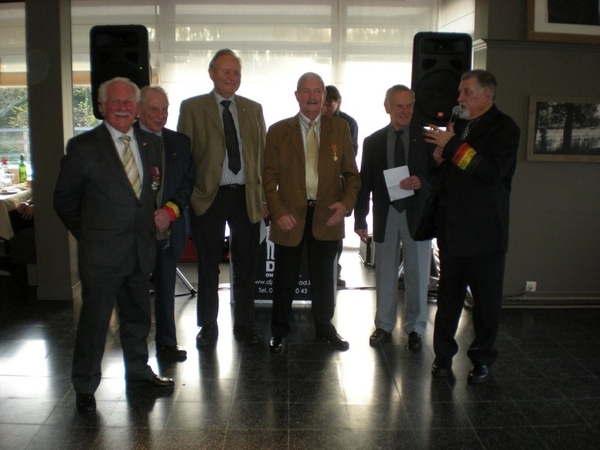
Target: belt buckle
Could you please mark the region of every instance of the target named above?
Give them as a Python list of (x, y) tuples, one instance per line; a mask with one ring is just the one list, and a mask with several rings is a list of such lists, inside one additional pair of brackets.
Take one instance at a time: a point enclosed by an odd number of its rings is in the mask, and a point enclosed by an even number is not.
[(310, 207), (315, 207), (316, 205), (316, 200), (307, 200), (307, 206)]

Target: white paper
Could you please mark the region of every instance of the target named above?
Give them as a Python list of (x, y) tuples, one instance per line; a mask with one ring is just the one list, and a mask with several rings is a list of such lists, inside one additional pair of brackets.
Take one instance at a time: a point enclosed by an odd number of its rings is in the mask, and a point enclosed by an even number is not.
[(384, 170), (384, 175), (390, 198), (391, 202), (392, 201), (408, 197), (414, 194), (414, 190), (408, 190), (402, 189), (399, 185), (400, 181), (410, 176), (408, 166), (404, 165), (406, 166), (395, 167), (391, 169)]

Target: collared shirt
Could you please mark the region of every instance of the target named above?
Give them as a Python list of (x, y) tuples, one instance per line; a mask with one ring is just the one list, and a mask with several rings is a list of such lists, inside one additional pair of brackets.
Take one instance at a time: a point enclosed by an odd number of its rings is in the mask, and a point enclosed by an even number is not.
[[(298, 115), (301, 128), (303, 132), (302, 134), (304, 146), (305, 154), (306, 156), (306, 140), (307, 134), (310, 128), (310, 120), (300, 112)], [(317, 138), (317, 142), (320, 146), (320, 139), (321, 117), (320, 113), (315, 120), (315, 125), (314, 125)]]
[(227, 152), (225, 152), (221, 185), (240, 184), (245, 184), (245, 165), (243, 155), (243, 145), (240, 133), (240, 129), (236, 101), (236, 96), (234, 95), (227, 99), (219, 95), (214, 89), (213, 93), (219, 109), (219, 114), (222, 120), (222, 115), (224, 108), (221, 104), (221, 101), (226, 100), (230, 100), (231, 102), (229, 109), (232, 115), (236, 129), (241, 159), (241, 168), (239, 172), (235, 174), (229, 170)]
[[(396, 136), (396, 131), (390, 123), (388, 128), (387, 139), (387, 168), (394, 168), (394, 159)], [(409, 154), (410, 130), (410, 126), (408, 125), (403, 128), (403, 133), (401, 137), (402, 141), (404, 145), (406, 161), (408, 162)]]
[(136, 163), (142, 184), (144, 180), (143, 166), (136, 139), (134, 132), (132, 127), (127, 133), (122, 133), (104, 121), (104, 123), (109, 131), (113, 140), (116, 149), (122, 161), (125, 147), (124, 143), (118, 138), (121, 136), (126, 135), (130, 137), (130, 147)]
[(160, 131), (156, 132), (151, 131), (151, 130), (144, 125), (140, 119), (139, 124), (139, 125), (141, 129), (150, 133), (156, 134), (158, 136), (162, 138), (162, 128)]
[[(300, 112), (299, 112), (298, 116), (302, 132), (305, 160), (306, 156), (307, 148), (306, 150), (307, 135), (310, 128), (310, 120)], [(314, 120), (314, 130), (316, 134), (317, 142), (317, 146), (321, 145), (320, 144), (320, 139), (321, 117), (320, 113)], [(309, 195), (308, 198), (310, 200), (314, 200), (316, 199)]]

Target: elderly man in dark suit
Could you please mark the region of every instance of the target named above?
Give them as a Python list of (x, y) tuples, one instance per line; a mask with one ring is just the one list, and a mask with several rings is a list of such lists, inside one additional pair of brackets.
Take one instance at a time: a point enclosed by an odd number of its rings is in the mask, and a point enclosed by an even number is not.
[(218, 333), (217, 319), (219, 307), (218, 288), (219, 266), (222, 260), (226, 223), (231, 230), (230, 251), (233, 283), (234, 321), (233, 333), (236, 339), (251, 345), (259, 344), (262, 339), (255, 326), (254, 317), (254, 285), (256, 276), (260, 244), (260, 221), (268, 215), (263, 199), (262, 178), (263, 157), (266, 129), (261, 104), (235, 94), (241, 83), (241, 61), (234, 52), (228, 49), (218, 51), (212, 59), (208, 71), (214, 86), (213, 92), (184, 100), (180, 107), (178, 130), (191, 138), (193, 160), (196, 166), (196, 182), (190, 201), (192, 209), (191, 225), (198, 261), (198, 280), (197, 325), (201, 327), (196, 340), (199, 348), (207, 348), (216, 344)]
[(160, 180), (162, 146), (158, 136), (131, 127), (136, 117), (140, 93), (138, 87), (126, 78), (114, 78), (100, 85), (98, 99), (105, 122), (96, 128), (71, 139), (67, 144), (54, 194), (54, 207), (61, 220), (78, 241), (79, 270), (82, 284), (82, 303), (73, 356), (72, 380), (76, 394), (76, 406), (81, 413), (94, 413), (96, 408), (94, 394), (101, 380), (101, 364), (107, 332), (113, 309), (117, 303), (120, 323), (119, 330), (125, 365), (125, 377), (129, 385), (145, 385), (157, 388), (173, 388), (173, 380), (156, 375), (148, 364), (148, 349), (146, 340), (151, 327), (151, 317), (149, 276), (154, 268), (156, 253), (154, 213)]
[[(355, 210), (355, 230), (363, 242), (367, 242), (368, 234), (367, 218), (371, 193), (373, 198), (373, 239), (375, 243), (376, 300), (375, 329), (370, 338), (370, 345), (389, 343), (397, 321), (398, 283), (398, 271), (401, 249), (404, 272), (404, 287), (405, 301), (403, 321), (403, 329), (408, 338), (408, 349), (420, 351), (428, 317), (427, 304), (430, 264), (431, 241), (414, 241), (415, 232), (425, 207), (425, 201), (433, 184), (433, 147), (424, 142), (422, 128), (411, 123), (415, 101), (414, 92), (404, 85), (396, 85), (387, 90), (384, 103), (385, 109), (390, 117), (390, 124), (366, 138), (363, 145), (363, 154), (360, 174), (362, 183)], [(398, 182), (400, 189), (414, 191), (413, 195), (391, 202), (384, 174), (385, 170), (397, 166), (408, 166), (409, 175)]]
[(434, 346), (435, 358), (432, 369), (433, 376), (451, 376), (452, 357), (459, 351), (455, 336), (463, 306), (466, 288), (470, 287), (473, 297), (473, 321), (475, 337), (467, 353), (473, 364), (467, 383), (476, 384), (487, 382), (498, 353), (494, 345), (499, 325), (502, 303), (505, 257), (508, 247), (509, 213), (509, 198), (512, 180), (516, 167), (520, 130), (514, 120), (499, 110), (495, 104), (497, 82), (492, 74), (484, 70), (473, 70), (461, 75), (458, 100), (462, 112), (459, 120), (445, 131), (433, 126), (433, 130), (426, 133), (426, 141), (438, 145), (433, 156), (439, 165), (440, 190), (438, 207), (436, 211), (437, 240), (440, 251), (440, 275), (437, 311), (434, 328)]
[(270, 239), (275, 243), (274, 285), (270, 348), (271, 352), (281, 352), (284, 348), (286, 336), (290, 333), (293, 298), (298, 281), (304, 245), (307, 249), (313, 318), (316, 336), (330, 342), (337, 350), (344, 351), (349, 348), (349, 343), (337, 333), (335, 326), (331, 323), (335, 308), (335, 268), (338, 243), (344, 236), (344, 217), (354, 206), (360, 183), (348, 126), (344, 119), (320, 114), (325, 98), (325, 87), (321, 76), (309, 72), (300, 77), (295, 95), (301, 111), (295, 116), (281, 121), (269, 127), (265, 152), (264, 175), (265, 196), (271, 213)]
[(154, 215), (157, 232), (157, 263), (153, 273), (155, 308), (155, 339), (157, 354), (160, 358), (182, 361), (186, 359), (187, 353), (177, 342), (174, 310), (175, 306), (175, 289), (177, 262), (184, 250), (186, 239), (186, 226), (184, 212), (188, 205), (195, 180), (194, 166), (191, 155), (190, 139), (181, 133), (165, 128), (168, 117), (169, 101), (166, 93), (160, 86), (147, 86), (142, 88), (139, 112), (139, 121), (133, 125), (162, 137), (163, 145), (163, 173), (161, 186), (158, 192), (157, 207)]

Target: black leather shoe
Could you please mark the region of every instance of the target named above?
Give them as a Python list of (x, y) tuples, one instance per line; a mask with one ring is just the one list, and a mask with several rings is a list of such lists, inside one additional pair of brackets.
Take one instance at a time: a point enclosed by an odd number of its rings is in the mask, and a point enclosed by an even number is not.
[(422, 346), (422, 339), (421, 335), (414, 331), (409, 333), (408, 338), (408, 348), (411, 350), (421, 350)]
[(170, 378), (164, 377), (156, 374), (144, 380), (139, 380), (139, 383), (146, 386), (154, 388), (163, 389), (170, 389), (174, 387), (174, 380)]
[(240, 325), (234, 325), (233, 332), (235, 339), (241, 342), (251, 345), (256, 345), (262, 343), (262, 336), (258, 332), (255, 327), (244, 327)]
[(94, 394), (76, 394), (76, 406), (78, 411), (83, 414), (91, 414), (95, 413), (96, 409), (96, 403), (95, 399)]
[(269, 345), (271, 354), (272, 353), (282, 353), (284, 349), (285, 345), (285, 338), (280, 336), (272, 336)]
[(183, 348), (178, 345), (173, 346), (157, 346), (157, 355), (159, 358), (163, 358), (178, 361), (183, 361), (187, 359), (187, 352)]
[(210, 346), (215, 345), (218, 337), (218, 325), (214, 322), (202, 327), (199, 333), (197, 334), (196, 339), (197, 346)]
[(342, 337), (338, 333), (328, 336), (317, 336), (317, 340), (325, 340), (335, 347), (336, 350), (341, 351), (347, 351), (350, 346), (349, 342)]
[(436, 359), (432, 365), (432, 369), (431, 372), (433, 376), (438, 377), (448, 377), (452, 376), (452, 372), (451, 365), (448, 364), (441, 361), (439, 361), (436, 357)]
[(491, 372), (489, 366), (484, 364), (475, 364), (471, 370), (468, 376), (468, 384), (481, 384), (486, 382), (489, 380)]
[(391, 342), (391, 339), (392, 335), (384, 330), (380, 328), (377, 328), (372, 334), (369, 339), (369, 342), (371, 346), (379, 344), (387, 343)]
[(337, 279), (337, 287), (346, 287), (346, 282), (343, 278), (339, 277)]

